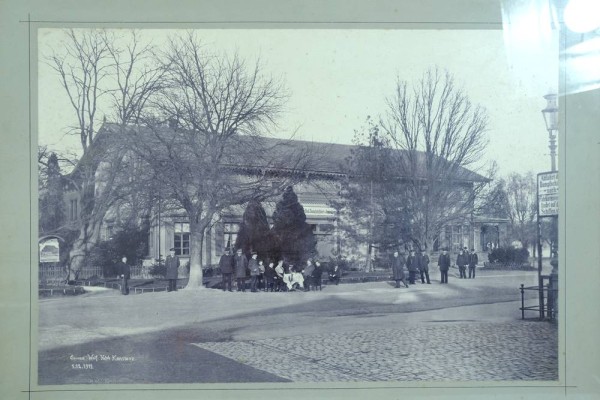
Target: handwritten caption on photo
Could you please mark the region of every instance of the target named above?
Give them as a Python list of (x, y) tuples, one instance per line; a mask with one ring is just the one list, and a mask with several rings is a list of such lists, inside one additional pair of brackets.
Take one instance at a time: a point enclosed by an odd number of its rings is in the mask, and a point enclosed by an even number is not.
[(71, 369), (84, 370), (94, 370), (94, 363), (103, 362), (134, 362), (136, 357), (128, 356), (123, 356), (111, 354), (110, 355), (104, 354), (89, 354), (81, 356), (77, 356), (72, 354), (68, 357), (71, 362)]

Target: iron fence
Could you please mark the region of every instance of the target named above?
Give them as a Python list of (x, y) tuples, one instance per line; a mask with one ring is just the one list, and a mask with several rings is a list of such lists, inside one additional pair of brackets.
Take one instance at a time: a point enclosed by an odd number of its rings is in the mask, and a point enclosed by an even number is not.
[[(540, 286), (530, 286), (526, 287), (522, 284), (520, 285), (521, 301), (521, 309), (522, 319), (525, 319), (525, 311), (533, 311), (539, 314), (540, 319), (549, 318), (547, 319), (554, 320), (557, 316), (558, 312), (557, 308), (558, 290), (555, 285), (553, 285), (551, 279), (548, 284)], [(538, 304), (525, 307), (525, 290), (539, 292), (539, 299)]]
[[(66, 282), (67, 278), (67, 269), (63, 266), (52, 264), (42, 264), (39, 268), (39, 283), (51, 283)], [(88, 280), (94, 278), (106, 278), (103, 267), (99, 266), (83, 266), (77, 274), (77, 280)], [(150, 267), (140, 265), (130, 266), (131, 278), (138, 279), (152, 279), (153, 277), (150, 273)]]

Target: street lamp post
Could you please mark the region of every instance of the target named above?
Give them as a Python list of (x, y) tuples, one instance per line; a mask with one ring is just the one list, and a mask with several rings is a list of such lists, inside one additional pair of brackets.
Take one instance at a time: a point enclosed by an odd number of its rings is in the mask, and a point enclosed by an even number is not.
[[(549, 136), (549, 145), (551, 161), (551, 172), (557, 172), (556, 159), (556, 142), (558, 130), (558, 114), (557, 95), (552, 93), (544, 96), (547, 102), (546, 108), (542, 110), (545, 123)], [(552, 218), (551, 234), (555, 237), (551, 240), (551, 259), (552, 271), (550, 277), (548, 298), (549, 314), (552, 312), (551, 310), (557, 311), (558, 276), (558, 257), (557, 253), (558, 223), (558, 215), (554, 215)], [(541, 245), (539, 249), (541, 260)]]

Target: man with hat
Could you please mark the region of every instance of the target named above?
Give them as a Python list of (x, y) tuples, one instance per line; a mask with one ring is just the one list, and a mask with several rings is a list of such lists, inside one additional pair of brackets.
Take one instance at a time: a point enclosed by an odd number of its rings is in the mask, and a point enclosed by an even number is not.
[(116, 268), (118, 273), (122, 280), (121, 292), (124, 296), (129, 294), (128, 280), (130, 279), (130, 267), (127, 263), (127, 257), (123, 256), (120, 262), (117, 263)]
[(478, 263), (478, 256), (475, 252), (475, 249), (471, 248), (471, 252), (469, 255), (469, 266), (468, 264), (469, 272), (469, 278), (475, 278), (475, 272), (476, 266)]
[(312, 285), (312, 277), (314, 270), (314, 266), (311, 259), (306, 260), (306, 265), (302, 272), (302, 273), (304, 280), (304, 291), (310, 291), (311, 283)]
[(456, 260), (456, 264), (459, 270), (460, 275), (460, 279), (462, 279), (466, 278), (466, 270), (467, 266), (469, 263), (469, 257), (467, 254), (467, 249), (465, 246), (464, 249), (461, 249), (458, 255)]
[(448, 253), (446, 248), (444, 248), (438, 258), (438, 264), (441, 274), (441, 282), (442, 284), (446, 283), (447, 285), (448, 281), (448, 272), (450, 265), (450, 257)]
[(411, 249), (406, 261), (407, 268), (409, 272), (409, 278), (408, 280), (410, 284), (415, 284), (416, 274), (418, 270), (418, 261), (415, 254), (415, 251)]
[(251, 292), (257, 292), (257, 288), (258, 276), (260, 275), (260, 271), (259, 264), (257, 258), (257, 253), (253, 251), (251, 254), (251, 258), (248, 263), (248, 268), (250, 272), (250, 276), (251, 280), (250, 282)]
[(234, 259), (233, 255), (231, 255), (230, 251), (227, 247), (224, 253), (221, 257), (219, 263), (219, 267), (221, 271), (222, 277), (222, 291), (228, 290), (230, 293), (232, 290), (232, 275), (234, 271)]
[(179, 257), (175, 255), (175, 248), (171, 247), (169, 251), (169, 255), (167, 256), (165, 261), (166, 273), (165, 277), (168, 279), (168, 292), (177, 291), (178, 270), (180, 263)]
[(245, 292), (245, 283), (247, 275), (248, 261), (245, 255), (243, 255), (241, 247), (240, 249), (237, 249), (236, 255), (234, 261), (237, 290), (238, 291)]
[(320, 261), (315, 261), (315, 265), (314, 270), (312, 276), (312, 280), (313, 288), (316, 292), (317, 288), (318, 290), (322, 290), (322, 279), (323, 269), (321, 265)]
[(402, 282), (407, 289), (409, 287), (405, 280), (405, 276), (404, 267), (406, 260), (403, 253), (401, 255), (398, 251), (394, 251), (391, 263), (391, 267), (393, 275), (393, 279), (395, 280), (396, 284), (396, 288), (400, 288), (400, 282)]
[(421, 281), (424, 285), (426, 277), (426, 280), (427, 284), (430, 284), (429, 269), (429, 264), (430, 260), (425, 250), (426, 249), (421, 249), (420, 253), (422, 254), (418, 255), (417, 256), (417, 264), (420, 274)]

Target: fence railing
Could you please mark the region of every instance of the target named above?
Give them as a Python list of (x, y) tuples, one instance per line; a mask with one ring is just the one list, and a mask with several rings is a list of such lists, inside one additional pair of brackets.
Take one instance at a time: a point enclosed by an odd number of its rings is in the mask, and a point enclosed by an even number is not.
[[(67, 270), (63, 266), (51, 264), (42, 264), (39, 268), (39, 283), (49, 283), (64, 282), (67, 278)], [(77, 280), (83, 280), (95, 277), (100, 278), (104, 278), (104, 269), (100, 266), (83, 266), (77, 276)], [(130, 267), (131, 278), (138, 279), (149, 279), (153, 278), (150, 272), (150, 267), (138, 265)]]
[(64, 267), (59, 265), (49, 264), (42, 264), (39, 268), (39, 273), (38, 275), (40, 284), (41, 283), (56, 282), (65, 281), (67, 277), (67, 273)]
[[(525, 319), (525, 311), (533, 311), (539, 314), (539, 318), (542, 319), (547, 318), (551, 320), (556, 319), (558, 312), (557, 306), (558, 290), (555, 282), (552, 282), (554, 278), (550, 275), (542, 275), (541, 280), (542, 286), (530, 286), (526, 287), (522, 284), (520, 285), (521, 301), (521, 309), (522, 319)], [(525, 306), (525, 291), (536, 291), (539, 295), (538, 304), (529, 306)], [(547, 285), (544, 281), (548, 281)]]

